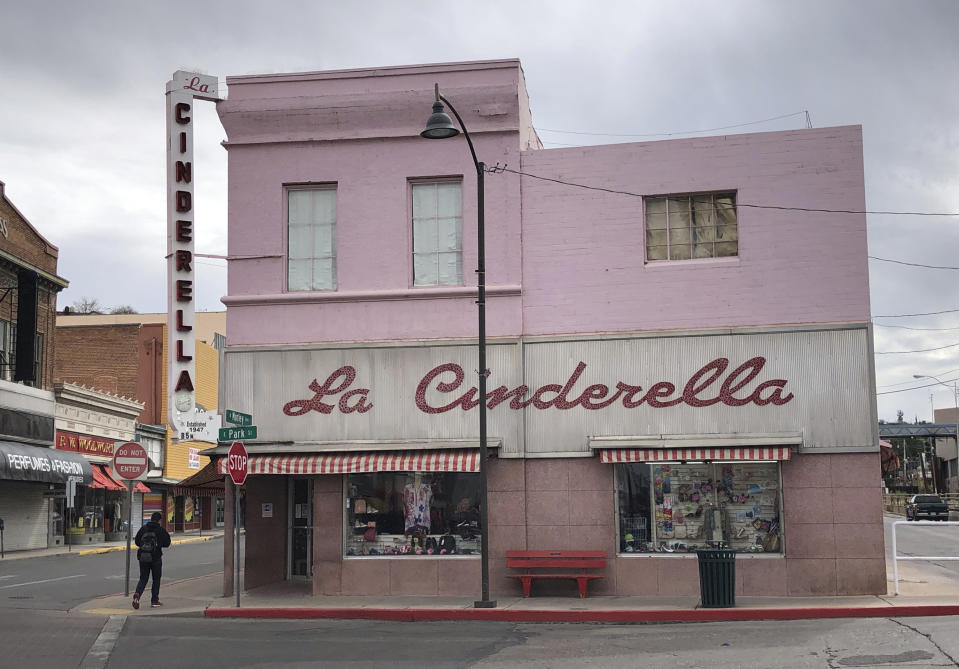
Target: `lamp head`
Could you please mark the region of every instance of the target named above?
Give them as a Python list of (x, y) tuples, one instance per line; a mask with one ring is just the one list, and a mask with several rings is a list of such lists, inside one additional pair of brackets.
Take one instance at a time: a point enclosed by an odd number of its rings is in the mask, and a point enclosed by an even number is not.
[(446, 112), (442, 101), (436, 100), (433, 104), (433, 111), (428, 120), (426, 127), (420, 134), (422, 137), (430, 139), (443, 139), (455, 136), (459, 134), (459, 130), (454, 126), (452, 120)]

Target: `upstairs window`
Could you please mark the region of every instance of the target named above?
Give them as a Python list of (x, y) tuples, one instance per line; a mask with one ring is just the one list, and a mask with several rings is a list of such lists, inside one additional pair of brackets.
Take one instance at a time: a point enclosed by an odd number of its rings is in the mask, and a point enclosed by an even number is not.
[(460, 182), (440, 182), (436, 183), (412, 183), (413, 273), (414, 286), (462, 285), (462, 207)]
[(308, 189), (304, 188), (290, 189), (288, 193), (288, 290), (293, 291), (336, 290), (336, 241), (335, 237), (336, 219), (336, 189), (332, 187)]
[(679, 260), (738, 256), (738, 235), (735, 193), (701, 193), (699, 194), (671, 195), (644, 198), (645, 204), (646, 261)]

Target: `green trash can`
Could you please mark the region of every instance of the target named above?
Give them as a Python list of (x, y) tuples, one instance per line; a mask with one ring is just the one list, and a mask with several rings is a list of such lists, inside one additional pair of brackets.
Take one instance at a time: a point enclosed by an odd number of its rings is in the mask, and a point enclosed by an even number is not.
[(736, 551), (732, 549), (709, 548), (711, 549), (697, 549), (700, 580), (701, 600), (701, 608), (730, 608), (735, 607), (735, 561)]

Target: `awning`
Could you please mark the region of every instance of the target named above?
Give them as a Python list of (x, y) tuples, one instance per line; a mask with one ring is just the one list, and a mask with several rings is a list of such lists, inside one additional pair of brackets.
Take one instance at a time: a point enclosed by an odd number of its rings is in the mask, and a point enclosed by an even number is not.
[(77, 453), (7, 441), (0, 441), (0, 479), (57, 483), (65, 483), (70, 476), (81, 477), (84, 484), (88, 484), (94, 480), (90, 463), (81, 455)]
[(757, 460), (778, 461), (789, 460), (791, 454), (789, 446), (773, 447), (715, 448), (675, 448), (653, 449), (604, 449), (600, 451), (601, 463), (656, 462), (703, 461)]
[(174, 488), (174, 496), (205, 497), (221, 497), (225, 495), (224, 474), (219, 471), (215, 460), (211, 460), (201, 469), (189, 477), (180, 481)]
[(92, 464), (93, 480), (89, 487), (96, 489), (119, 490), (124, 490), (127, 488), (119, 484), (111, 477), (109, 473), (105, 471), (103, 465), (96, 464)]
[[(118, 477), (111, 467), (104, 466), (103, 468), (105, 473), (117, 484), (124, 490), (128, 490), (127, 481), (121, 477)], [(140, 481), (135, 481), (134, 492), (145, 493), (149, 493), (151, 490)]]
[[(471, 450), (448, 450), (444, 451), (412, 451), (339, 453), (304, 455), (249, 456), (248, 471), (249, 475), (266, 474), (335, 474), (368, 473), (388, 471), (457, 472), (479, 472), (479, 452)], [(221, 475), (227, 474), (226, 459), (222, 458), (218, 463), (218, 470)]]

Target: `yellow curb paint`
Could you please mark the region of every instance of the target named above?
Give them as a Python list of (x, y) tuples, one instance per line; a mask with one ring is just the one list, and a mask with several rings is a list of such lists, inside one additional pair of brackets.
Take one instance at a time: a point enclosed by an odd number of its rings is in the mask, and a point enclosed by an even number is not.
[(135, 611), (130, 607), (119, 609), (108, 608), (86, 609), (81, 612), (85, 613), (101, 615), (129, 614)]

